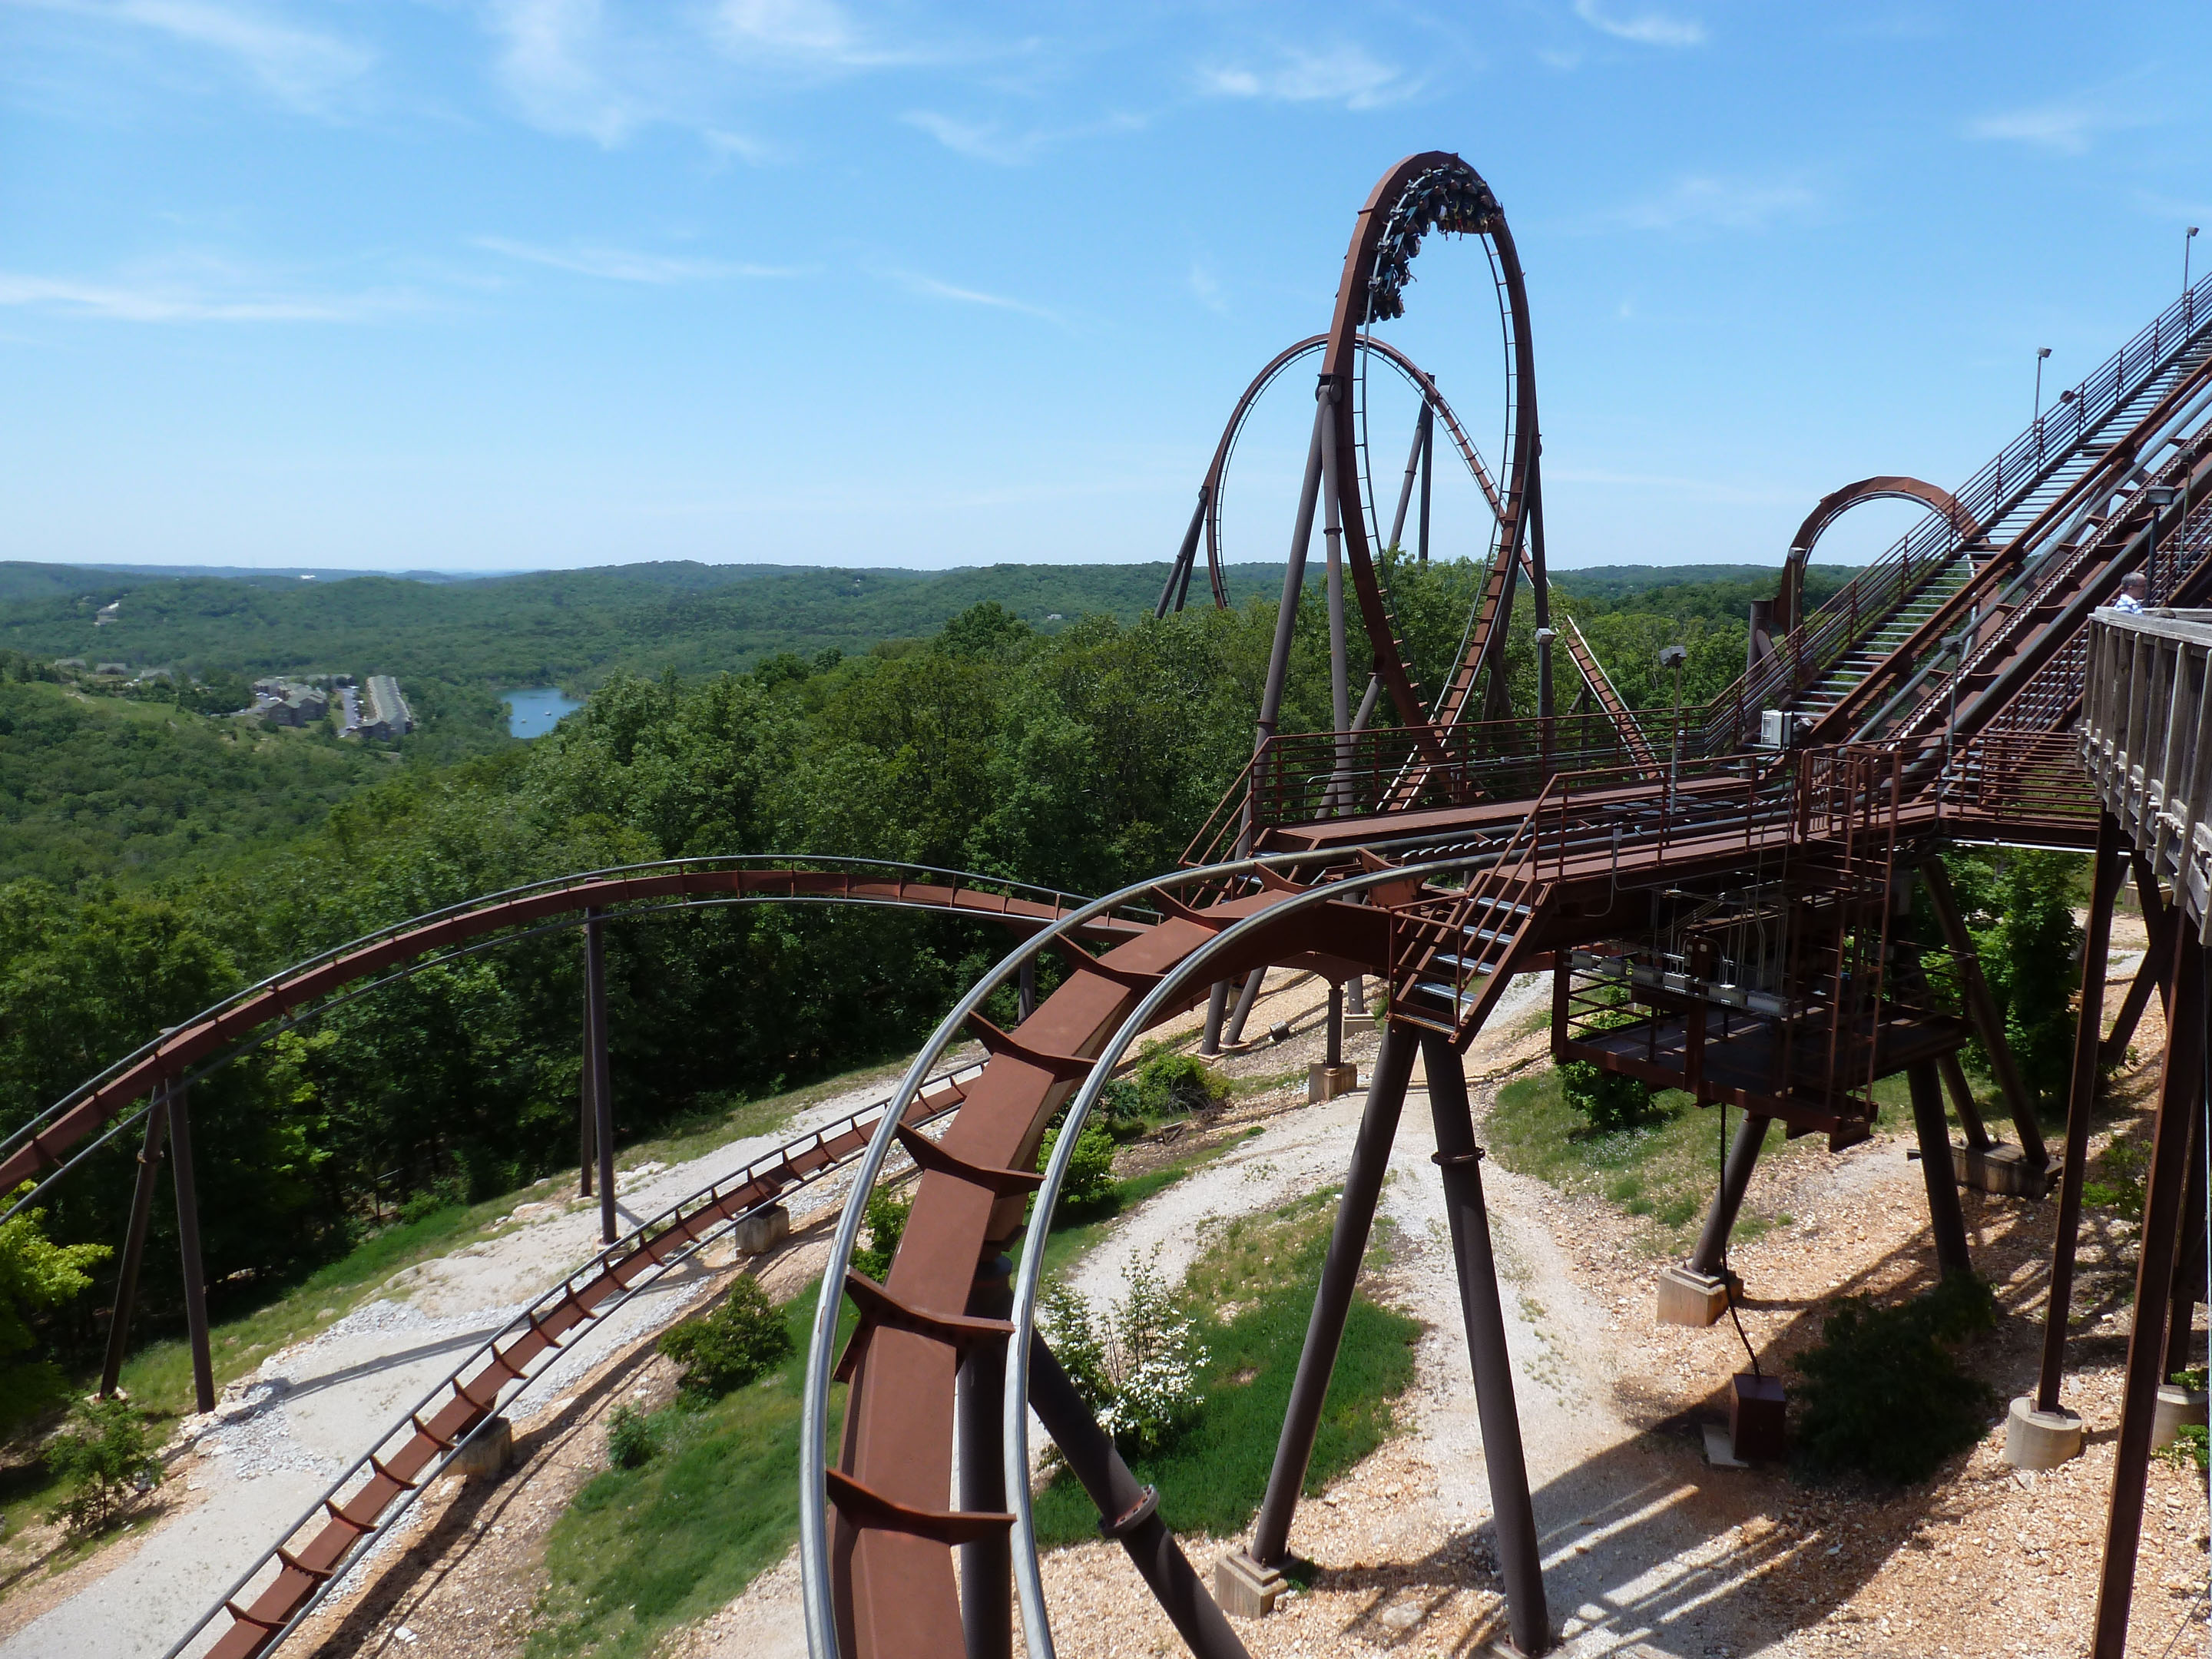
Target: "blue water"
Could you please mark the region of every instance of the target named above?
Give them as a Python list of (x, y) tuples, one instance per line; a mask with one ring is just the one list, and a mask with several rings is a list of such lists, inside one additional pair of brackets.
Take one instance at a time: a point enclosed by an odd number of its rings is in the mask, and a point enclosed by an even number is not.
[(508, 707), (510, 734), (516, 738), (530, 739), (550, 731), (563, 716), (584, 707), (583, 702), (568, 697), (556, 687), (514, 688), (495, 693)]

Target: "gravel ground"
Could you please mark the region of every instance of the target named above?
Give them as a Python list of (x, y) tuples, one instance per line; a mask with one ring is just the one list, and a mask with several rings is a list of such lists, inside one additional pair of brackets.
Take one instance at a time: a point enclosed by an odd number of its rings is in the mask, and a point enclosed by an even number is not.
[[(1703, 1459), (1700, 1422), (1723, 1417), (1727, 1380), (1745, 1361), (1732, 1326), (1692, 1331), (1653, 1325), (1654, 1233), (1597, 1200), (1567, 1196), (1484, 1165), (1552, 1617), (1571, 1657), (2036, 1658), (2081, 1653), (2094, 1597), (2132, 1277), (2132, 1239), (2116, 1224), (2086, 1230), (2078, 1294), (2101, 1307), (2074, 1343), (2067, 1398), (2091, 1423), (2091, 1449), (2067, 1468), (2032, 1477), (2002, 1465), (2001, 1424), (1929, 1482), (1901, 1491), (1803, 1484), (1778, 1469), (1715, 1470)], [(1292, 1543), (1315, 1566), (1313, 1582), (1272, 1619), (1238, 1625), (1255, 1659), (1318, 1653), (1468, 1654), (1503, 1630), (1486, 1481), (1419, 1072), (1383, 1201), (1404, 1248), (1379, 1292), (1425, 1321), (1409, 1429), (1302, 1510)], [(421, 1506), (401, 1564), (333, 1615), (325, 1651), (519, 1656), (547, 1527), (605, 1458), (599, 1419), (619, 1391), (665, 1388), (641, 1340), (575, 1383), (517, 1439), (531, 1457), (525, 1479), (431, 1494)], [(1835, 1156), (1814, 1147), (1760, 1168), (1748, 1204), (1793, 1222), (1731, 1253), (1746, 1281), (1744, 1328), (1769, 1370), (1817, 1338), (1821, 1301), (1841, 1292), (1909, 1292), (1933, 1273), (1919, 1173), (1894, 1133)], [(1239, 1100), (1222, 1129), (1264, 1128), (1133, 1213), (1085, 1261), (1078, 1281), (1093, 1297), (1115, 1294), (1131, 1261), (1157, 1248), (1161, 1267), (1178, 1274), (1202, 1247), (1206, 1225), (1340, 1178), (1362, 1097), (1306, 1109), (1293, 1084)], [(1968, 1358), (2004, 1395), (2032, 1378), (2052, 1206), (1964, 1194), (1976, 1259), (2012, 1316)], [(2204, 1649), (2180, 1622), (2205, 1589), (2207, 1520), (2201, 1485), (2154, 1465), (2130, 1655), (2149, 1659)], [(1044, 1564), (1057, 1644), (1068, 1659), (1182, 1650), (1118, 1549), (1101, 1544), (1054, 1553)], [(668, 1647), (673, 1659), (797, 1659), (804, 1651), (794, 1559)], [(1319, 1058), (1319, 986), (1279, 975), (1255, 1031), (1290, 1013), (1298, 1035), (1227, 1060), (1231, 1072), (1266, 1078)], [(1541, 1055), (1544, 1038), (1524, 1029), (1546, 987), (1524, 987), (1469, 1056), (1480, 1114), (1505, 1073)], [(2152, 1091), (2160, 1033), (2154, 1004), (2119, 1092), (2140, 1109)], [(770, 1283), (796, 1285), (818, 1267), (819, 1225), (774, 1269)], [(1201, 1572), (1237, 1540), (1185, 1540)], [(2133, 948), (2124, 926), (2115, 942), (2118, 972)], [(1374, 1040), (1352, 1042), (1364, 1077)]]
[[(179, 1488), (137, 1543), (111, 1547), (46, 1583), (22, 1588), (0, 1605), (0, 1659), (150, 1659), (161, 1654), (316, 1498), (330, 1480), (360, 1455), (470, 1351), (597, 1250), (597, 1202), (562, 1198), (523, 1202), (495, 1235), (394, 1275), (379, 1297), (270, 1359), (227, 1390), (215, 1414), (185, 1419), (171, 1476)], [(672, 1270), (575, 1343), (537, 1380), (514, 1413), (519, 1425), (663, 1326), (710, 1285), (712, 1270), (696, 1261)], [(885, 1085), (873, 1083), (816, 1103), (774, 1132), (734, 1141), (672, 1168), (651, 1163), (621, 1174), (617, 1211), (630, 1225), (799, 1134), (881, 1099)], [(842, 1205), (843, 1182), (833, 1176), (793, 1196), (793, 1225), (800, 1228)]]

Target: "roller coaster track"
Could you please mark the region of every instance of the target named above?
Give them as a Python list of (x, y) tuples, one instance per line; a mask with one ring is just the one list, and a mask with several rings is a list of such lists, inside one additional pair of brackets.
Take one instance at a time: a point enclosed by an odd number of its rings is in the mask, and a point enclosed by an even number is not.
[[(690, 1194), (624, 1236), (526, 1308), (450, 1371), (346, 1469), (169, 1650), (165, 1659), (183, 1656), (226, 1613), (232, 1622), (204, 1652), (206, 1659), (254, 1659), (286, 1639), (411, 1504), (416, 1494), (439, 1478), (477, 1432), (514, 1406), (574, 1340), (684, 1260), (750, 1216), (844, 1169), (867, 1146), (887, 1103), (878, 1102), (762, 1155), (739, 1170)], [(911, 1138), (957, 1108), (980, 1066), (968, 1066), (934, 1077), (902, 1115), (899, 1132)]]
[[(1041, 927), (1067, 912), (1066, 896), (1022, 884), (882, 860), (800, 858), (771, 854), (741, 858), (694, 858), (593, 872), (496, 893), (392, 926), (297, 963), (216, 1004), (79, 1085), (15, 1133), (0, 1154), (0, 1194), (40, 1176), (53, 1178), (73, 1148), (164, 1085), (190, 1079), (223, 1062), (264, 1027), (315, 1012), (346, 987), (421, 959), (512, 929), (537, 924), (574, 925), (594, 909), (618, 917), (647, 908), (721, 902), (792, 902), (936, 911), (1024, 927)], [(1085, 937), (1096, 941), (1127, 938), (1145, 925), (1135, 919), (1104, 915), (1089, 925)], [(15, 1200), (10, 1215), (36, 1198), (36, 1191)]]
[[(1794, 707), (1844, 657), (1879, 632), (1933, 580), (1961, 559), (1970, 526), (1972, 541), (2008, 554), (2045, 513), (2126, 443), (2128, 434), (2212, 356), (2212, 276), (2207, 276), (2154, 319), (1954, 492), (1956, 510), (1934, 512), (1778, 641), (1775, 652), (1712, 702), (1698, 747), (1709, 753), (1726, 752), (1755, 738), (1761, 708)], [(1891, 696), (1910, 647), (1891, 651), (1844, 698), (1823, 712), (1820, 741), (1834, 741), (1852, 730), (1868, 706)], [(2009, 574), (2008, 558), (1979, 559), (1969, 586), (1979, 585), (1992, 569)], [(1946, 627), (1957, 600), (1947, 599)]]

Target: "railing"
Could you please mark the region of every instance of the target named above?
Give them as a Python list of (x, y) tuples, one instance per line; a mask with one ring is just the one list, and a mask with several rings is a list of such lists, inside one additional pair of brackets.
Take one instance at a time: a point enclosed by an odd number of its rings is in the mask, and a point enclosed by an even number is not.
[[(2071, 461), (2115, 414), (2124, 411), (2212, 322), (2212, 276), (2207, 276), (1975, 473), (1954, 495), (1973, 537), (1985, 539), (2027, 495)], [(1701, 746), (1707, 752), (1720, 752), (1744, 742), (1745, 724), (1765, 707), (1795, 697), (1817, 682), (1858, 640), (1960, 556), (1969, 538), (1940, 511), (1922, 520), (1889, 551), (1828, 599), (1778, 646), (1777, 653), (1716, 699)]]
[(2160, 878), (2172, 883), (2179, 902), (2204, 935), (2212, 908), (2212, 697), (2207, 695), (2207, 675), (2212, 672), (2212, 611), (2129, 613), (2100, 610), (2090, 623), (2089, 665), (2078, 751), (2104, 808), (2112, 812)]

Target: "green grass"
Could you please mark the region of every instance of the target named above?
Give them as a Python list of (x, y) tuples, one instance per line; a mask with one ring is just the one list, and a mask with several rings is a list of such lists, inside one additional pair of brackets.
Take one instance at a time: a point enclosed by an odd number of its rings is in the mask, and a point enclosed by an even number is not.
[[(1326, 1191), (1267, 1212), (1232, 1221), (1192, 1267), (1181, 1293), (1210, 1352), (1201, 1378), (1206, 1401), (1193, 1426), (1158, 1455), (1130, 1460), (1133, 1474), (1159, 1490), (1162, 1516), (1176, 1533), (1231, 1536), (1249, 1522), (1265, 1490), (1325, 1253), (1335, 1194)], [(1395, 1430), (1395, 1401), (1413, 1382), (1419, 1322), (1361, 1297), (1352, 1303), (1307, 1476), (1306, 1491), (1315, 1493), (1379, 1445)], [(1097, 1537), (1097, 1514), (1073, 1477), (1063, 1471), (1038, 1498), (1036, 1514), (1041, 1543), (1071, 1544)]]
[[(1672, 1251), (1697, 1224), (1717, 1184), (1722, 1152), (1718, 1109), (1697, 1107), (1686, 1093), (1671, 1091), (1656, 1096), (1654, 1121), (1634, 1128), (1601, 1134), (1591, 1132), (1583, 1114), (1565, 1098), (1556, 1071), (1548, 1068), (1501, 1087), (1486, 1126), (1489, 1151), (1504, 1167), (1571, 1192), (1595, 1192), (1628, 1214), (1650, 1220), (1659, 1231), (1655, 1245)], [(1745, 1211), (1734, 1236), (1747, 1241), (1786, 1219)], [(1771, 1129), (1761, 1157), (1772, 1158), (1790, 1145), (1778, 1121)], [(1732, 1137), (1741, 1113), (1730, 1109), (1727, 1128)]]
[(1062, 1205), (1055, 1214), (1054, 1224), (1048, 1236), (1042, 1271), (1046, 1279), (1064, 1274), (1107, 1236), (1119, 1218), (1261, 1130), (1256, 1125), (1244, 1134), (1194, 1152), (1158, 1168), (1115, 1182), (1105, 1197), (1091, 1204), (1079, 1206)]
[[(771, 1374), (707, 1406), (677, 1403), (651, 1415), (659, 1449), (641, 1466), (606, 1471), (583, 1488), (549, 1534), (544, 1559), (548, 1583), (539, 1598), (527, 1651), (532, 1659), (557, 1659), (584, 1653), (611, 1659), (649, 1654), (666, 1631), (717, 1610), (785, 1554), (796, 1531), (803, 1382), (817, 1287), (810, 1287), (783, 1310), (795, 1344), (791, 1356)], [(829, 1438), (837, 1441), (843, 1394), (835, 1388)]]

